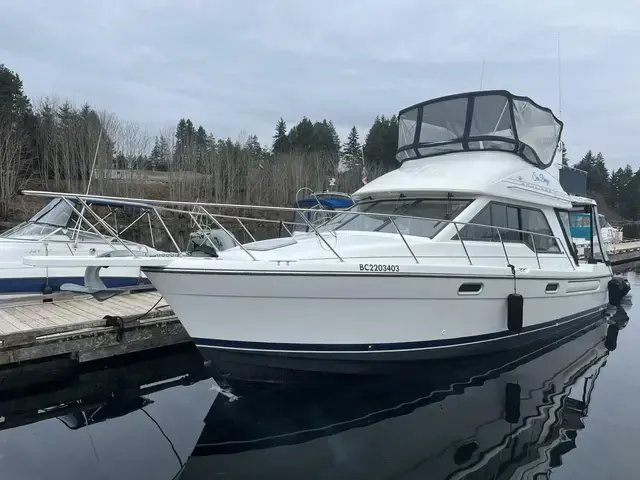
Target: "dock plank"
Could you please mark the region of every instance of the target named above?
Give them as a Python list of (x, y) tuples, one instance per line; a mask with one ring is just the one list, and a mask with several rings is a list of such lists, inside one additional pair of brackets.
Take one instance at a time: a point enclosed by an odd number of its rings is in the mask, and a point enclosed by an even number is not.
[(0, 309), (0, 318), (8, 325), (12, 326), (19, 331), (30, 330), (31, 328), (16, 318), (4, 309)]
[[(178, 319), (157, 291), (121, 294), (101, 303), (87, 295), (66, 295), (54, 296), (46, 302), (42, 302), (43, 296), (31, 298), (0, 299), (0, 366), (26, 361), (45, 360), (54, 356), (67, 356), (77, 362), (89, 361), (101, 358), (191, 341)], [(124, 320), (121, 326), (106, 326), (105, 315), (119, 316)]]

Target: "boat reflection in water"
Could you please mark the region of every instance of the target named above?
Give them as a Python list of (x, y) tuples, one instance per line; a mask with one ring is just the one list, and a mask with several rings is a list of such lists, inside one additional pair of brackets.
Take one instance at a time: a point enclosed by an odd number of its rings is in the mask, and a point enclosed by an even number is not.
[(610, 318), (543, 348), (451, 365), (434, 367), (421, 374), (383, 380), (368, 379), (308, 387), (280, 387), (247, 393), (236, 399), (218, 395), (205, 420), (206, 425), (181, 475), (181, 480), (211, 478), (223, 473), (226, 478), (296, 478), (312, 479), (345, 478), (385, 479), (414, 478), (452, 479), (469, 478), (547, 478), (545, 472), (562, 464), (561, 456), (573, 449), (578, 431), (582, 429), (595, 383), (628, 318), (621, 307)]

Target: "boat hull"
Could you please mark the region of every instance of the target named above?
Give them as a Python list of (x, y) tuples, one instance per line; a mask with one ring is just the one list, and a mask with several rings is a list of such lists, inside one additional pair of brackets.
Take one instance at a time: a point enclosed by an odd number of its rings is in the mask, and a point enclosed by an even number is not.
[[(21, 277), (16, 277), (0, 278), (0, 295), (21, 294), (41, 294), (47, 292), (59, 292), (63, 284), (69, 284), (84, 285), (83, 269), (74, 269), (77, 271), (70, 273), (66, 273), (60, 276), (53, 275), (45, 276), (31, 276), (34, 272), (30, 272), (30, 276)], [(131, 287), (141, 285), (152, 285), (147, 278), (136, 276), (125, 276), (100, 276), (103, 282), (107, 288), (114, 288)]]
[[(144, 272), (174, 310), (205, 358), (210, 360), (219, 376), (251, 381), (287, 381), (304, 379), (310, 374), (341, 374), (364, 375), (392, 373), (417, 362), (444, 360), (492, 353), (550, 339), (584, 327), (602, 317), (607, 298), (606, 293), (607, 276), (582, 279), (585, 285), (592, 284), (589, 291), (570, 292), (569, 282), (576, 279), (519, 278), (516, 289), (524, 296), (524, 321), (522, 329), (518, 334), (507, 329), (507, 297), (514, 289), (513, 278), (501, 277), (414, 275), (409, 276), (371, 275), (340, 275), (216, 272), (187, 272), (162, 268), (143, 268)], [(459, 295), (460, 284), (482, 282), (481, 291), (475, 296)], [(560, 284), (559, 293), (545, 294), (545, 286), (552, 281)]]
[[(70, 283), (80, 285), (84, 285), (85, 266), (46, 267), (42, 266), (28, 266), (23, 263), (24, 256), (45, 254), (53, 256), (67, 256), (71, 258), (89, 255), (97, 256), (114, 250), (110, 246), (104, 243), (88, 242), (79, 242), (77, 247), (66, 237), (67, 241), (53, 241), (49, 243), (7, 238), (0, 238), (0, 295), (13, 294), (40, 294), (48, 292), (59, 292), (62, 285)], [(119, 288), (150, 284), (138, 267), (131, 267), (127, 266), (103, 268), (100, 272), (100, 277), (107, 288)], [(132, 245), (129, 247), (138, 252), (147, 252), (148, 248), (142, 245)]]

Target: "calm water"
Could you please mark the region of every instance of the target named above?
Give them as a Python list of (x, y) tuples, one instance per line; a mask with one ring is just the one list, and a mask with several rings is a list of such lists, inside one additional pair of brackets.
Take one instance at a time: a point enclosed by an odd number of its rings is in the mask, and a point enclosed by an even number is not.
[[(640, 307), (627, 304), (607, 322), (582, 334), (538, 350), (430, 369), (423, 376), (380, 381), (337, 383), (310, 388), (244, 392), (238, 398), (218, 390), (194, 347), (180, 348), (79, 372), (47, 372), (48, 384), (27, 390), (16, 386), (34, 372), (24, 372), (11, 378), (0, 373), (0, 479), (168, 479), (197, 480), (217, 478), (332, 479), (510, 479), (623, 479), (637, 478), (640, 419), (635, 406), (640, 395), (640, 348)], [(640, 275), (628, 274), (636, 292), (640, 291)]]

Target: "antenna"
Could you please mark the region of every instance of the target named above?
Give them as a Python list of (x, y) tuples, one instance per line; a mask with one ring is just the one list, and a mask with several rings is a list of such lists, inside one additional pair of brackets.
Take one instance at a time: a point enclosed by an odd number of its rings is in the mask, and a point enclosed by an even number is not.
[[(560, 32), (558, 32), (557, 37), (557, 57), (558, 79), (558, 115), (561, 121), (562, 119), (562, 92), (561, 85), (562, 87), (561, 76), (561, 60), (560, 37)], [(560, 151), (560, 163), (562, 166), (563, 160), (562, 153), (564, 149), (564, 142), (560, 139), (556, 148)]]
[(101, 126), (94, 156), (91, 169), (86, 191), (85, 195), (88, 195), (90, 190), (91, 183), (92, 181), (95, 168), (98, 152), (101, 139), (103, 130)]
[(562, 101), (561, 78), (561, 61), (560, 38), (560, 33), (558, 33), (557, 38), (557, 52), (558, 74), (558, 94), (559, 114), (560, 120), (562, 117)]
[(365, 184), (369, 183), (368, 182), (368, 173), (366, 169), (364, 151), (364, 146), (360, 145), (361, 154), (362, 162), (362, 182)]
[(484, 69), (485, 65), (485, 59), (483, 56), (482, 61), (481, 71), (480, 82), (480, 88), (478, 89), (482, 90), (483, 86)]
[[(95, 152), (88, 181), (85, 195), (89, 194), (91, 184), (93, 177), (98, 153), (102, 135), (103, 129), (102, 125), (101, 125), (98, 138)], [(77, 247), (79, 236), (82, 218), (85, 212), (85, 205), (83, 204), (81, 211), (80, 216), (77, 221), (75, 227), (75, 241), (74, 246)]]

